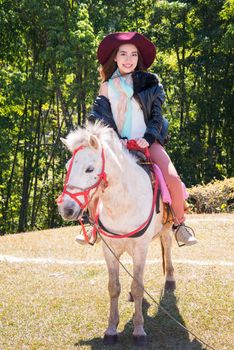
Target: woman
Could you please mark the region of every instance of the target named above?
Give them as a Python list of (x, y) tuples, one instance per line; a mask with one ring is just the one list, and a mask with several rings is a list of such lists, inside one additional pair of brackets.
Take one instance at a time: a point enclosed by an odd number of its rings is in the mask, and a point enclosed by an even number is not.
[[(162, 115), (162, 105), (165, 98), (165, 94), (157, 76), (146, 71), (152, 64), (156, 55), (156, 49), (153, 43), (144, 36), (136, 32), (121, 32), (107, 35), (102, 41), (98, 47), (97, 56), (101, 66), (100, 72), (102, 80), (98, 96), (96, 99), (89, 119), (93, 121), (100, 120), (114, 129), (125, 143), (127, 139), (135, 139), (141, 148), (149, 147), (150, 154), (152, 159), (160, 168), (163, 174), (172, 199), (172, 207), (174, 214), (174, 222), (173, 229), (176, 234), (176, 239), (186, 245), (192, 245), (198, 242), (196, 239), (188, 230), (184, 223), (185, 219), (184, 214), (184, 198), (182, 184), (177, 172), (163, 146), (165, 137), (165, 121)], [(85, 242), (81, 234), (75, 239), (80, 243)]]

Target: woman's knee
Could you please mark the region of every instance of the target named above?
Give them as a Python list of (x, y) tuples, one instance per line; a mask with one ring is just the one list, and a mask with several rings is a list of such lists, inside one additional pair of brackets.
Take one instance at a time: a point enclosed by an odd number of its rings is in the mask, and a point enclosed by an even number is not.
[(166, 183), (169, 189), (170, 190), (178, 192), (181, 192), (182, 190), (182, 185), (181, 180), (177, 173), (169, 173), (164, 175)]

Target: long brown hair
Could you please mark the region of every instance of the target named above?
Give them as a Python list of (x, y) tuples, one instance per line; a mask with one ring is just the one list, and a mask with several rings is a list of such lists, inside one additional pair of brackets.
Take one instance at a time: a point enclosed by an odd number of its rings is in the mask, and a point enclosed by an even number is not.
[[(104, 82), (110, 79), (110, 78), (117, 68), (117, 64), (114, 60), (116, 56), (119, 49), (118, 47), (117, 49), (115, 49), (109, 58), (106, 63), (99, 68), (100, 78), (101, 76), (101, 81)], [(141, 54), (138, 49), (138, 61), (135, 71), (144, 71), (146, 70), (145, 67), (143, 63), (143, 59)]]

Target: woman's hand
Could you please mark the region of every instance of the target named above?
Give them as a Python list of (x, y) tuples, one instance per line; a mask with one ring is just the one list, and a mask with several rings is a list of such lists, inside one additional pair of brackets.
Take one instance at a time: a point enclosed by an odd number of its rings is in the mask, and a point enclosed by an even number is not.
[(127, 147), (127, 143), (128, 139), (121, 139), (122, 144), (126, 147)]
[(149, 143), (143, 138), (138, 138), (140, 139), (136, 139), (137, 145), (142, 148), (144, 148), (149, 147)]

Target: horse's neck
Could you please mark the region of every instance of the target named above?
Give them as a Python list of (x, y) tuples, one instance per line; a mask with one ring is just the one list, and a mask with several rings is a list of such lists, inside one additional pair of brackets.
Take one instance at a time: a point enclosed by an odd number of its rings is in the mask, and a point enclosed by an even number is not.
[(135, 164), (132, 159), (130, 159), (128, 155), (124, 154), (117, 159), (108, 158), (107, 169), (109, 181), (109, 185), (103, 194), (101, 200), (102, 203), (101, 208), (101, 219), (103, 218), (111, 226), (120, 219), (124, 226), (126, 226), (126, 222), (131, 225), (131, 222), (136, 222), (142, 223), (142, 220), (147, 218), (152, 204), (152, 191), (150, 181), (145, 171)]

